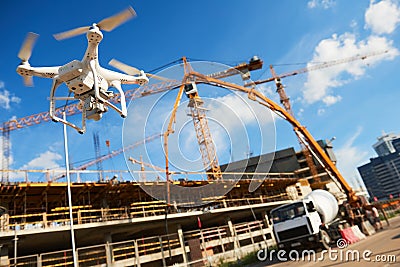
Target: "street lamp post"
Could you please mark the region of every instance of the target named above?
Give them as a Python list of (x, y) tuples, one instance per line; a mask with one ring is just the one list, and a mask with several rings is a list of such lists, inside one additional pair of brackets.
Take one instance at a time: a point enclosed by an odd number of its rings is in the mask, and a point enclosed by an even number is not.
[[(74, 267), (78, 267), (77, 257), (76, 253), (75, 242), (74, 227), (73, 220), (72, 205), (71, 184), (70, 173), (69, 164), (68, 143), (67, 132), (67, 128), (66, 124), (63, 124), (64, 144), (65, 155), (66, 175), (67, 179), (68, 201), (69, 207), (70, 227), (71, 235), (72, 251), (73, 261)], [(63, 119), (66, 120), (66, 114), (64, 110), (63, 113)]]

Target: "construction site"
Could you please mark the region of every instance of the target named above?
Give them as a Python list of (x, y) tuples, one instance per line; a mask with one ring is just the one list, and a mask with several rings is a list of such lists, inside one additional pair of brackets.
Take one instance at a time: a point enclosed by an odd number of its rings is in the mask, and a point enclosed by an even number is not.
[[(317, 140), (295, 116), (283, 83), (285, 78), (383, 55), (389, 51), (379, 51), (330, 61), (280, 74), (276, 73), (273, 64), (266, 68), (270, 73), (270, 78), (253, 80), (251, 73), (265, 69), (263, 60), (257, 56), (235, 66), (222, 66), (205, 68), (184, 56), (175, 62), (178, 76), (168, 76), (168, 70), (155, 74), (145, 73), (115, 60), (109, 61), (111, 65), (125, 74), (117, 73), (100, 67), (97, 61), (97, 47), (104, 36), (100, 30), (109, 31), (137, 13), (131, 8), (84, 29), (80, 28), (55, 35), (57, 40), (87, 33), (88, 47), (82, 61), (75, 60), (60, 67), (42, 69), (30, 66), (28, 62), (37, 36), (29, 34), (18, 55), (22, 62), (16, 70), (28, 85), (33, 76), (54, 79), (50, 95), (50, 110), (3, 122), (0, 128), (2, 135), (2, 158), (0, 196), (0, 266), (115, 266), (218, 266), (225, 262), (239, 261), (247, 255), (265, 249), (277, 247), (284, 249), (296, 248), (298, 233), (311, 231), (312, 235), (305, 234), (308, 242), (314, 240), (325, 249), (337, 243), (325, 227), (327, 215), (320, 212), (317, 204), (304, 203), (307, 214), (318, 213), (319, 231), (315, 231), (299, 226), (279, 232), (273, 226), (283, 221), (284, 207), (299, 203), (313, 192), (327, 191), (335, 197), (337, 233), (350, 242), (349, 228), (360, 240), (375, 233), (373, 227), (359, 211), (361, 207), (368, 210), (372, 207), (364, 193), (353, 189), (337, 168), (332, 139)], [(213, 138), (208, 101), (212, 96), (202, 94), (204, 86), (236, 93), (264, 108), (266, 116), (276, 116), (288, 124), (298, 142), (291, 147), (253, 154), (245, 150), (246, 158), (237, 160), (219, 158), (217, 138)], [(139, 132), (144, 125), (129, 125), (132, 109), (125, 104), (170, 92), (174, 95), (172, 107), (160, 97), (159, 101), (168, 111), (162, 128), (154, 134), (143, 133), (143, 139), (129, 139), (130, 131), (124, 133), (123, 147), (110, 151), (110, 140), (106, 140), (108, 153), (101, 153), (102, 138), (98, 132), (93, 132), (94, 157), (76, 165), (69, 162), (67, 131), (87, 135), (92, 123), (101, 123), (102, 117), (109, 110), (126, 119), (125, 129), (131, 126)], [(10, 140), (14, 132), (22, 132), (27, 128), (34, 129), (45, 123), (53, 123), (57, 127), (64, 126), (64, 168), (40, 170), (10, 168), (12, 156)], [(196, 143), (189, 144), (201, 163), (200, 170), (177, 167), (174, 151), (177, 149), (170, 139), (180, 133), (175, 127), (180, 117), (178, 109), (183, 105)], [(387, 221), (387, 214), (398, 212), (400, 201), (396, 198), (374, 203)], [(108, 170), (103, 168), (102, 163), (116, 158), (120, 161), (125, 156), (126, 168)], [(275, 102), (262, 93), (259, 85), (272, 83), (280, 102)], [(64, 83), (69, 88), (68, 96), (56, 95), (57, 87)], [(145, 147), (153, 142), (159, 142), (159, 151)], [(135, 88), (122, 91), (121, 86), (123, 84), (135, 84)], [(270, 214), (277, 210), (280, 215), (276, 218)], [(108, 91), (108, 86), (116, 88), (117, 92)], [(191, 138), (181, 134), (184, 141)], [(143, 158), (142, 150), (147, 152), (147, 157)], [(75, 135), (68, 142), (73, 142)]]
[[(76, 255), (79, 266), (167, 266), (179, 264), (183, 266), (213, 266), (222, 260), (239, 258), (255, 250), (275, 245), (275, 240), (268, 216), (270, 210), (281, 205), (303, 197), (314, 189), (327, 189), (342, 201), (347, 201), (348, 196), (356, 196), (335, 167), (336, 160), (329, 140), (316, 142), (308, 132), (294, 119), (280, 79), (311, 70), (305, 69), (278, 76), (271, 67), (273, 76), (270, 80), (252, 82), (252, 85), (267, 82), (275, 82), (283, 107), (260, 95), (254, 88), (227, 83), (220, 79), (233, 75), (240, 75), (246, 78), (250, 71), (261, 68), (263, 63), (260, 59), (254, 58), (248, 63), (244, 63), (221, 72), (205, 76), (190, 69), (182, 81), (167, 81), (125, 92), (128, 99), (180, 88), (180, 96), (185, 90), (190, 100), (195, 128), (206, 169), (207, 180), (174, 180), (174, 173), (130, 157), (130, 162), (138, 164), (143, 174), (148, 170), (161, 171), (169, 175), (168, 182), (160, 180), (146, 181), (124, 181), (117, 178), (130, 170), (110, 171), (88, 168), (101, 162), (160, 136), (152, 136), (122, 149), (105, 155), (99, 155), (96, 159), (69, 171), (76, 179), (70, 185), (72, 218), (76, 245)], [(43, 170), (45, 182), (30, 182), (30, 172), (21, 170), (24, 181), (12, 182), (8, 176), (14, 171), (2, 171), (1, 200), (2, 211), (1, 222), (1, 264), (15, 266), (73, 266), (73, 254), (70, 244), (70, 232), (71, 220), (68, 201), (68, 184), (59, 180), (65, 179), (65, 174), (49, 170)], [(281, 114), (292, 124), (301, 144), (302, 150), (290, 148), (220, 166), (216, 158), (212, 140), (199, 94), (192, 87), (198, 82), (210, 82), (217, 86), (231, 87), (235, 90), (244, 90), (254, 99), (259, 97), (262, 104)], [(2, 129), (4, 141), (9, 138), (11, 131), (49, 121), (48, 112), (39, 114), (4, 123)], [(178, 187), (200, 188), (199, 195), (191, 193), (183, 196)], [(69, 115), (80, 112), (76, 105), (71, 105), (66, 108)], [(347, 61), (363, 59), (363, 56), (330, 63), (341, 64)], [(83, 175), (92, 177), (92, 182), (80, 182)], [(219, 188), (231, 188), (227, 194), (219, 194)], [(256, 189), (250, 190), (251, 182), (258, 182)], [(171, 127), (162, 137), (167, 138), (172, 132)], [(213, 185), (214, 191), (210, 191), (205, 185)], [(191, 67), (184, 58), (185, 69)], [(7, 152), (7, 143), (3, 142), (3, 149)], [(185, 79), (190, 78), (189, 90)], [(318, 68), (330, 67), (325, 63)]]

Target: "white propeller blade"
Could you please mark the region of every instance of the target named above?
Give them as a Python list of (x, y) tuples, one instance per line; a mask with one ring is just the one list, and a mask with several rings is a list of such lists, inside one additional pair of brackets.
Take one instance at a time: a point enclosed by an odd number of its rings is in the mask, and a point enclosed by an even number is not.
[(33, 87), (33, 77), (31, 76), (23, 76), (23, 81), (25, 86), (29, 87)]
[(112, 59), (109, 63), (109, 65), (126, 73), (126, 74), (133, 75), (138, 75), (140, 74), (140, 70), (134, 67), (130, 66), (115, 59)]
[[(118, 26), (122, 24), (128, 20), (136, 16), (136, 12), (135, 11), (132, 7), (128, 7), (128, 8), (121, 12), (117, 14), (107, 18), (94, 25), (98, 25), (97, 26), (100, 30), (111, 31)], [(86, 26), (74, 29), (60, 33), (54, 35), (55, 39), (60, 40), (61, 40), (73, 37), (82, 34), (86, 33), (89, 30), (91, 26)]]
[[(113, 66), (114, 68), (118, 69), (127, 74), (132, 75), (140, 75), (140, 70), (134, 67), (130, 66), (115, 59), (111, 59), (113, 60), (110, 60), (109, 65)], [(152, 74), (146, 73), (146, 76), (152, 78), (163, 81), (169, 81), (169, 79), (159, 76)]]
[(32, 52), (33, 46), (39, 35), (35, 33), (31, 32), (29, 32), (26, 37), (20, 50), (18, 54), (18, 57), (24, 62), (28, 61), (30, 59)]
[(121, 12), (115, 15), (102, 20), (97, 25), (101, 30), (110, 31), (122, 24), (128, 20), (134, 18), (132, 17), (136, 17), (136, 13), (134, 9), (132, 7), (128, 7), (128, 8)]
[(90, 28), (89, 26), (85, 26), (83, 27), (82, 27), (66, 31), (61, 33), (55, 34), (53, 35), (56, 40), (61, 40), (69, 38), (82, 34), (86, 33)]

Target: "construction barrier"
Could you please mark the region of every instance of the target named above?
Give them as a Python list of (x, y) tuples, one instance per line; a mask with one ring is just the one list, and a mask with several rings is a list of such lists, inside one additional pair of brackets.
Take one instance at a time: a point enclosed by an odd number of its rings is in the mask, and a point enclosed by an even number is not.
[(356, 225), (357, 226), (353, 226), (351, 227), (353, 232), (355, 235), (355, 236), (359, 238), (359, 240), (361, 240), (366, 239), (366, 238), (365, 234), (363, 234), (358, 226)]
[(341, 235), (343, 239), (344, 239), (350, 244), (358, 242), (360, 240), (354, 233), (351, 227), (349, 228), (347, 228), (340, 230)]
[(362, 228), (362, 232), (366, 235), (370, 236), (376, 233), (375, 229), (374, 228), (368, 220), (367, 221), (363, 221), (361, 224)]

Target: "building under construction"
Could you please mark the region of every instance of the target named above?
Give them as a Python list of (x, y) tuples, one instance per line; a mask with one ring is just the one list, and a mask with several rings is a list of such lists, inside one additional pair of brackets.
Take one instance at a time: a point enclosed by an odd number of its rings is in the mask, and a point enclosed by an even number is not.
[[(93, 181), (99, 176), (98, 182), (76, 182), (71, 184), (57, 182), (60, 177), (47, 172), (47, 182), (31, 183), (26, 172), (26, 182), (11, 183), (8, 176), (8, 162), (3, 162), (3, 182), (0, 189), (1, 218), (0, 223), (0, 264), (6, 266), (74, 266), (74, 261), (83, 266), (214, 266), (222, 260), (239, 259), (248, 253), (275, 244), (267, 213), (273, 208), (304, 196), (315, 188), (326, 188), (340, 199), (348, 197), (352, 198), (355, 194), (335, 166), (335, 160), (330, 141), (315, 141), (311, 134), (295, 118), (281, 82), (282, 78), (310, 71), (306, 68), (278, 76), (271, 66), (272, 78), (266, 80), (253, 82), (249, 80), (251, 71), (262, 68), (262, 61), (255, 56), (250, 61), (220, 72), (205, 75), (194, 71), (186, 58), (181, 59), (184, 75), (181, 81), (171, 80), (125, 92), (126, 99), (132, 99), (175, 89), (179, 89), (166, 131), (162, 134), (166, 161), (164, 181), (127, 181), (112, 173), (106, 179), (96, 171), (89, 172)], [(196, 86), (200, 83), (219, 87), (246, 94), (248, 98), (264, 106), (291, 124), (301, 146), (301, 150), (297, 152), (291, 148), (220, 166), (216, 157), (216, 152), (208, 126), (204, 107)], [(177, 108), (184, 93), (189, 99), (189, 107), (195, 130), (201, 156), (208, 179), (202, 181), (181, 179), (174, 181), (170, 177), (168, 150), (168, 136), (174, 132)], [(10, 131), (50, 120), (48, 113), (41, 114), (3, 123), (3, 149), (6, 156)], [(255, 85), (271, 81), (275, 82), (283, 108), (256, 90)], [(244, 87), (221, 79), (238, 74), (245, 83)], [(358, 56), (314, 67), (316, 69), (365, 58)], [(82, 112), (75, 103), (67, 107), (67, 113), (71, 115)], [(75, 171), (78, 178), (80, 172), (88, 172), (85, 166)], [(72, 235), (77, 245), (74, 251), (71, 246)], [(117, 95), (109, 101), (117, 103), (119, 99)], [(71, 190), (71, 203), (69, 203), (68, 184)], [(187, 188), (185, 195), (176, 188)], [(197, 194), (191, 194), (191, 189), (196, 189)], [(98, 137), (94, 136), (94, 141), (98, 143)], [(122, 153), (123, 149), (115, 153)]]
[[(331, 180), (322, 167), (317, 165), (320, 179), (315, 182), (307, 166), (302, 152), (297, 152), (292, 148), (276, 151), (269, 175), (250, 177), (246, 174), (237, 179), (229, 179), (229, 173), (225, 179), (217, 181), (177, 181), (172, 184), (185, 187), (203, 187), (208, 184), (215, 183), (233, 188), (227, 195), (201, 198), (203, 205), (193, 205), (197, 200), (187, 196), (187, 205), (167, 205), (165, 201), (154, 199), (147, 194), (147, 190), (166, 192), (166, 182), (148, 182), (142, 183), (112, 179), (104, 182), (73, 183), (71, 187), (73, 218), (75, 236), (79, 266), (149, 266), (167, 266), (178, 263), (202, 266), (208, 261), (212, 264), (220, 259), (235, 258), (261, 247), (271, 246), (274, 242), (268, 219), (268, 211), (277, 206), (302, 197), (314, 187), (332, 188)], [(1, 218), (1, 261), (3, 265), (34, 266), (73, 266), (72, 256), (67, 188), (67, 184), (58, 182), (34, 183), (5, 183), (1, 187), (0, 201), (4, 209)], [(261, 171), (269, 163), (263, 159), (270, 159), (270, 154), (249, 158), (245, 173), (255, 167), (255, 161)], [(249, 184), (258, 177), (259, 186), (255, 191), (249, 192)], [(229, 165), (238, 167), (243, 163), (239, 161)], [(326, 151), (330, 154), (330, 146), (325, 146)]]

